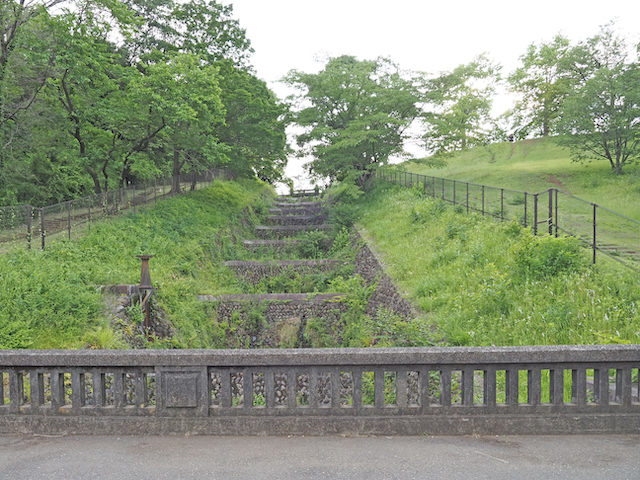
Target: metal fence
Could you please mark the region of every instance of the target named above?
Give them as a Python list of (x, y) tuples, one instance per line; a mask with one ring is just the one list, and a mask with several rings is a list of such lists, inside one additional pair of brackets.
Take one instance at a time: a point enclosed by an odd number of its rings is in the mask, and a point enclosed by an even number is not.
[(556, 236), (565, 235), (577, 237), (586, 245), (592, 249), (594, 264), (597, 252), (604, 254), (630, 268), (640, 270), (640, 222), (609, 209), (554, 188), (536, 193), (494, 187), (478, 184), (393, 170), (377, 171), (377, 178), (401, 184), (411, 188), (420, 188), (425, 194), (462, 207), (467, 213), (474, 211), (503, 220), (513, 220), (530, 227), (536, 235), (544, 233)]
[(73, 230), (97, 220), (131, 211), (135, 212), (137, 208), (177, 194), (200, 189), (210, 185), (214, 179), (231, 179), (232, 175), (228, 170), (215, 169), (184, 174), (178, 176), (154, 180), (99, 194), (43, 207), (35, 207), (27, 205), (0, 207), (0, 243), (18, 241), (25, 241), (30, 249), (34, 245), (44, 249), (48, 238), (55, 234), (67, 233), (59, 238), (70, 238)]

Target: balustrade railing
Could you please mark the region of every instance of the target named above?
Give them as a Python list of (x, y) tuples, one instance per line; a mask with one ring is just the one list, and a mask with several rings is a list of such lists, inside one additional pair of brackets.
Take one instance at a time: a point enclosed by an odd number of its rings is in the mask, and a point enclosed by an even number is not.
[[(640, 399), (638, 395), (638, 371), (640, 367), (640, 345), (571, 346), (435, 348), (155, 351), (0, 351), (0, 433), (32, 431), (123, 434), (131, 421), (146, 433), (242, 433), (246, 434), (383, 433), (391, 434), (512, 433), (574, 433), (591, 431), (628, 432), (640, 428)], [(111, 419), (95, 430), (91, 422), (96, 417)]]

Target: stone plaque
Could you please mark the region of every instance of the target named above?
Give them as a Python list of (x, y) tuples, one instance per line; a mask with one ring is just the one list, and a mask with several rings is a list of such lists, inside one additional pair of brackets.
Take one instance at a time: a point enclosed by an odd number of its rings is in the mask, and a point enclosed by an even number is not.
[(156, 367), (156, 376), (159, 380), (157, 404), (159, 415), (174, 416), (208, 416), (209, 398), (207, 367)]
[(187, 407), (198, 407), (198, 372), (181, 373), (167, 372), (164, 377), (164, 386), (165, 388), (164, 397), (166, 401), (166, 408)]

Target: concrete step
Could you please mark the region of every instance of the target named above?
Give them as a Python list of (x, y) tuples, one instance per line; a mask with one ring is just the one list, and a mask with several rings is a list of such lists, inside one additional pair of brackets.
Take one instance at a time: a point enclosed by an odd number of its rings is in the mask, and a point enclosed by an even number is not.
[(298, 203), (290, 202), (279, 202), (277, 201), (272, 204), (274, 207), (297, 208), (321, 207), (322, 207), (323, 203), (321, 202), (296, 202)]
[(287, 240), (243, 240), (244, 247), (248, 250), (254, 251), (258, 249), (263, 247), (276, 249), (281, 250), (297, 246), (301, 242), (298, 240), (285, 239)]
[(322, 206), (316, 206), (312, 207), (288, 208), (285, 207), (277, 208), (270, 208), (269, 213), (273, 215), (283, 215), (287, 216), (306, 215), (316, 215), (320, 214), (324, 210)]
[(295, 225), (273, 226), (255, 226), (256, 234), (262, 238), (270, 236), (275, 237), (283, 237), (294, 236), (301, 232), (317, 230), (327, 230), (331, 228), (331, 225), (323, 224), (317, 225)]
[(228, 302), (263, 301), (278, 301), (282, 302), (293, 301), (305, 301), (314, 303), (318, 303), (328, 301), (338, 301), (345, 297), (346, 293), (335, 293), (313, 294), (301, 293), (303, 294), (279, 293), (272, 294), (232, 294), (213, 296), (215, 295), (197, 295), (198, 300), (203, 301)]
[(323, 224), (327, 218), (327, 214), (324, 215), (291, 215), (287, 216), (283, 215), (275, 215), (264, 217), (271, 225), (318, 225)]

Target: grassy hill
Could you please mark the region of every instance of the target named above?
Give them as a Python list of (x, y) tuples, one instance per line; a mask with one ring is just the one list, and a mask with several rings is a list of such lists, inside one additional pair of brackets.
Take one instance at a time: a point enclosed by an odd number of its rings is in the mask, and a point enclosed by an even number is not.
[(467, 214), (464, 208), (424, 196), (418, 191), (379, 181), (372, 191), (351, 203), (359, 215), (358, 227), (367, 242), (377, 250), (386, 266), (387, 272), (416, 308), (448, 344), (457, 345), (510, 345), (636, 343), (640, 341), (640, 293), (637, 287), (637, 273), (605, 258), (596, 265), (590, 264), (588, 251), (575, 238), (533, 237), (531, 231), (514, 222), (500, 222), (476, 213)]
[(525, 140), (513, 143), (504, 142), (482, 147), (477, 147), (445, 159), (446, 165), (441, 168), (434, 168), (424, 163), (408, 162), (399, 165), (399, 168), (410, 172), (536, 193), (550, 188), (556, 188), (598, 204), (640, 221), (640, 164), (625, 166), (622, 175), (614, 175), (605, 160), (584, 163), (572, 162), (569, 151), (557, 145), (556, 141), (551, 138)]

